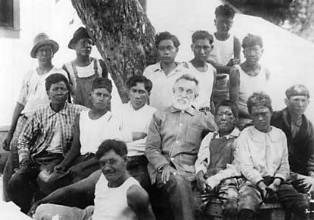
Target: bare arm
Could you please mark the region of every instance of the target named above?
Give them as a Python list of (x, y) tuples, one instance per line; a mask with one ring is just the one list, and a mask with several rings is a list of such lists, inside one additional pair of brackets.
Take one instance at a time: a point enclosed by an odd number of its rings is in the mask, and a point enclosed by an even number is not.
[(214, 66), (217, 71), (217, 74), (222, 73), (229, 73), (232, 67), (220, 64), (212, 60), (208, 60), (207, 62)]
[(230, 85), (229, 92), (230, 100), (234, 103), (238, 105), (239, 94), (240, 84), (240, 74), (238, 70), (239, 69), (233, 68), (230, 73), (229, 79)]
[(127, 199), (128, 205), (136, 214), (139, 220), (154, 220), (156, 219), (154, 213), (153, 213), (151, 205), (149, 201), (149, 197), (146, 191), (142, 188), (136, 185), (132, 185), (128, 190), (127, 193)]
[(241, 45), (240, 40), (236, 37), (234, 37), (234, 58), (240, 61), (239, 62), (240, 64), (241, 52)]

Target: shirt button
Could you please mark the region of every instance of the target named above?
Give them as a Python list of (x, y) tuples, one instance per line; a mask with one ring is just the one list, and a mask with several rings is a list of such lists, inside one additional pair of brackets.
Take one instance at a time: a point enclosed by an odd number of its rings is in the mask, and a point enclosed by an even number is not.
[(172, 157), (169, 159), (172, 161), (175, 159)]

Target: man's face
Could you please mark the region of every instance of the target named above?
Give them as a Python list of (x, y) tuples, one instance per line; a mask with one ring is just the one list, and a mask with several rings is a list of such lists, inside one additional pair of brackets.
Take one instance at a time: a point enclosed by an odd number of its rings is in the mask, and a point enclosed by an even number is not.
[(52, 84), (50, 88), (47, 92), (49, 98), (51, 102), (51, 103), (56, 104), (61, 104), (66, 102), (68, 95), (68, 90), (66, 85), (65, 82), (62, 81)]
[(40, 61), (38, 62), (44, 63), (51, 62), (52, 59), (54, 54), (53, 53), (52, 47), (49, 45), (44, 45), (40, 47), (39, 47), (36, 52), (36, 58)]
[(254, 127), (258, 130), (262, 132), (268, 132), (270, 128), (270, 122), (272, 114), (269, 108), (265, 106), (253, 106), (251, 110), (251, 117), (253, 121)]
[(290, 112), (297, 115), (303, 115), (309, 103), (309, 98), (306, 96), (301, 95), (299, 96), (292, 96), (288, 99), (285, 100), (287, 106)]
[(218, 127), (219, 131), (228, 133), (232, 131), (234, 129), (235, 125), (235, 117), (232, 111), (230, 106), (220, 106), (217, 111), (215, 115), (215, 121)]
[(233, 24), (233, 18), (229, 18), (221, 16), (217, 16), (219, 17), (216, 17), (215, 22), (216, 28), (218, 33), (221, 33), (228, 34)]
[(258, 45), (254, 45), (256, 46), (248, 47), (244, 48), (243, 52), (245, 57), (246, 61), (251, 64), (255, 64), (258, 63), (263, 53), (263, 48), (262, 48)]
[(212, 49), (212, 45), (211, 45), (209, 40), (207, 39), (200, 39), (193, 43), (191, 47), (193, 51), (195, 59), (201, 60), (205, 62), (207, 61), (209, 56)]
[(83, 38), (79, 40), (78, 40), (75, 46), (76, 53), (79, 55), (84, 56), (90, 56), (92, 48), (92, 44), (93, 44), (92, 40), (89, 38)]
[(173, 105), (177, 108), (182, 110), (186, 109), (191, 106), (192, 102), (194, 101), (197, 96), (197, 86), (195, 82), (193, 81), (182, 79), (175, 83), (175, 84), (173, 88), (173, 96), (174, 100), (173, 101)]
[(145, 105), (148, 94), (148, 92), (146, 91), (144, 83), (136, 83), (136, 86), (131, 87), (129, 90), (129, 96), (131, 104), (135, 110), (137, 110), (141, 108)]
[(107, 152), (99, 159), (99, 161), (100, 167), (104, 175), (108, 181), (110, 183), (115, 182), (120, 179), (125, 174), (126, 170), (126, 162), (127, 164), (126, 158), (124, 158), (117, 154), (115, 151), (111, 150)]
[(161, 62), (168, 63), (173, 63), (177, 54), (178, 50), (179, 49), (175, 47), (173, 41), (171, 40), (162, 40), (161, 42), (160, 40), (158, 47), (157, 45), (158, 53), (159, 57)]
[(111, 94), (109, 92), (106, 88), (95, 88), (91, 93), (91, 101), (94, 109), (95, 108), (97, 110), (104, 110), (109, 109), (110, 105), (111, 98)]

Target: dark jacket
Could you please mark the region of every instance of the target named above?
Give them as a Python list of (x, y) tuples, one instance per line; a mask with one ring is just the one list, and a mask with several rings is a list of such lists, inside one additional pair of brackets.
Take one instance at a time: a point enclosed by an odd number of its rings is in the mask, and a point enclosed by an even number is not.
[(283, 109), (283, 110), (273, 113), (271, 121), (272, 125), (283, 130), (287, 137), (289, 156), (289, 162), (291, 171), (304, 175), (309, 175), (309, 172), (314, 172), (314, 135), (313, 126), (311, 122), (307, 119), (305, 115), (302, 116), (302, 124), (298, 132), (293, 139), (291, 129), (291, 118), (287, 109), (287, 108)]

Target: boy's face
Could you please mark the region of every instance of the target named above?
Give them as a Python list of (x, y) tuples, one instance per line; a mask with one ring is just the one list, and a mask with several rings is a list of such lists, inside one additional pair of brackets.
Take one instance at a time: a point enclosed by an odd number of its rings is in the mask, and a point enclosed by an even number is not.
[(208, 39), (199, 39), (191, 45), (192, 50), (194, 53), (194, 57), (199, 60), (201, 60), (205, 62), (207, 61), (211, 51), (212, 51), (213, 46), (212, 45)]
[(52, 47), (49, 45), (45, 45), (41, 46), (37, 49), (36, 54), (36, 58), (37, 58), (39, 62), (44, 63), (51, 62), (52, 59), (54, 54), (53, 53)]
[(228, 34), (233, 24), (233, 18), (229, 18), (221, 16), (219, 16), (214, 20), (216, 28), (218, 33), (221, 33)]
[(135, 110), (137, 110), (141, 108), (145, 105), (148, 94), (148, 92), (146, 91), (144, 83), (136, 83), (136, 85), (130, 88), (129, 91), (129, 96), (131, 104)]
[(177, 54), (178, 50), (178, 48), (176, 48), (172, 40), (168, 39), (170, 40), (164, 40), (160, 41), (159, 45), (157, 46), (158, 52), (159, 57), (161, 62), (167, 63), (171, 63), (175, 62), (175, 58)]
[(82, 38), (78, 40), (75, 46), (76, 53), (82, 56), (89, 56), (91, 53), (92, 47), (92, 43), (93, 43), (91, 39), (89, 38)]
[(258, 63), (263, 53), (263, 48), (259, 45), (255, 45), (253, 46), (244, 48), (243, 50), (244, 56), (246, 60), (249, 64), (254, 64)]
[(251, 117), (253, 121), (254, 127), (258, 130), (262, 132), (268, 132), (270, 127), (270, 123), (272, 114), (269, 108), (265, 106), (253, 106), (251, 110)]
[(296, 96), (292, 96), (288, 99), (285, 100), (286, 105), (290, 112), (297, 115), (301, 115), (304, 114), (307, 107), (309, 103), (309, 98), (306, 96), (302, 95), (298, 95)]
[(102, 172), (110, 184), (111, 183), (118, 181), (117, 180), (121, 179), (124, 174), (125, 174), (126, 168), (126, 158), (124, 158), (117, 154), (115, 151), (111, 150), (107, 152), (99, 159), (99, 161), (100, 167), (102, 171)]
[(219, 107), (215, 115), (215, 121), (219, 129), (219, 131), (224, 132), (230, 132), (234, 129), (235, 123), (235, 117), (232, 111), (230, 106), (219, 106)]
[(95, 88), (91, 93), (91, 101), (94, 109), (95, 108), (97, 110), (105, 110), (109, 108), (110, 107), (111, 95), (107, 89), (105, 88)]
[(61, 81), (59, 82), (52, 84), (50, 88), (47, 92), (49, 98), (51, 102), (51, 103), (56, 104), (61, 104), (66, 102), (68, 95), (68, 89), (65, 83), (66, 82)]
[(191, 106), (192, 102), (194, 101), (197, 96), (197, 86), (195, 82), (193, 81), (182, 79), (175, 83), (175, 84), (173, 88), (173, 95), (174, 101), (173, 99), (173, 104), (176, 108), (184, 110)]

